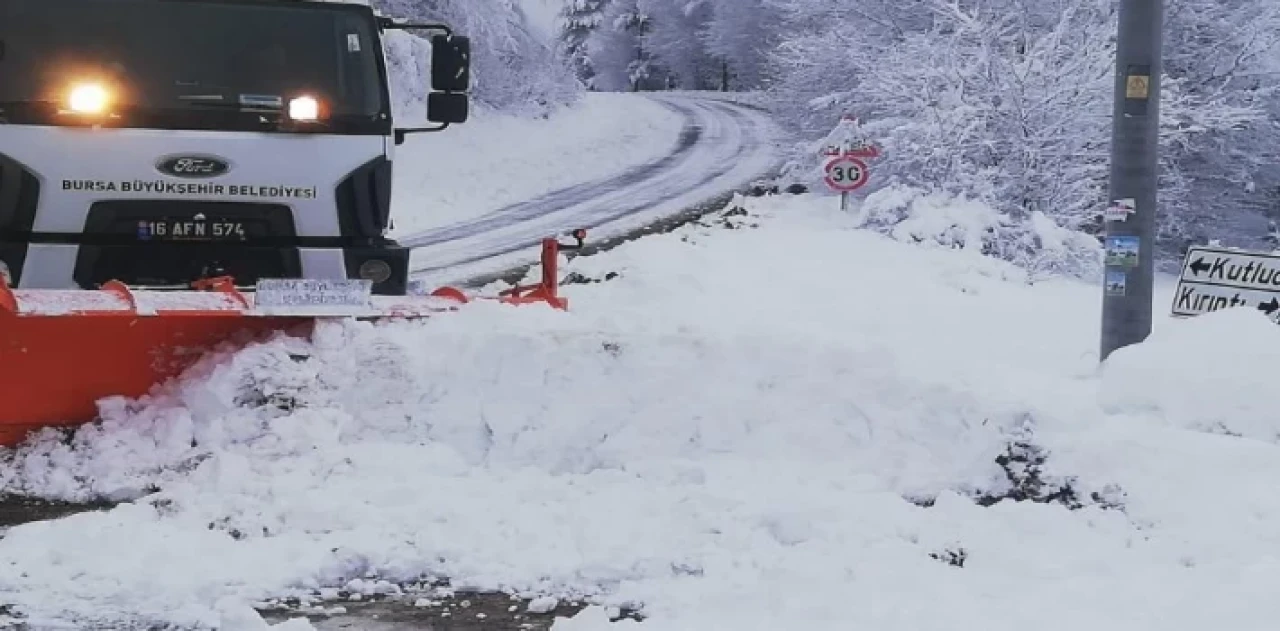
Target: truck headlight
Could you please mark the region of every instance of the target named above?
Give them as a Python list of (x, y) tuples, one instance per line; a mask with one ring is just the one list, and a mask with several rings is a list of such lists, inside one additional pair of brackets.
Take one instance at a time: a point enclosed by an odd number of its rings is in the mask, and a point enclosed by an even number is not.
[(72, 87), (68, 99), (68, 106), (71, 111), (78, 114), (95, 115), (105, 114), (111, 102), (111, 95), (109, 90), (100, 83), (82, 83)]
[(288, 106), (288, 115), (291, 120), (305, 122), (313, 122), (320, 119), (320, 111), (321, 107), (320, 103), (316, 98), (309, 96), (301, 96), (291, 99)]

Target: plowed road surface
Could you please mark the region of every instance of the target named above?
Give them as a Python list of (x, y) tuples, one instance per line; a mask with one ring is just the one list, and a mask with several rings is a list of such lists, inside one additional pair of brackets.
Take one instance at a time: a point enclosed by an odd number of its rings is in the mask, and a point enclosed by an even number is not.
[(546, 237), (586, 227), (594, 240), (620, 235), (679, 214), (731, 191), (739, 190), (777, 166), (776, 127), (762, 111), (720, 100), (680, 95), (649, 96), (683, 116), (686, 122), (678, 140), (668, 155), (615, 176), (563, 189), (466, 221), (399, 238), (401, 243), (414, 249), (413, 267), (417, 278), (451, 282), (535, 261), (538, 243)]

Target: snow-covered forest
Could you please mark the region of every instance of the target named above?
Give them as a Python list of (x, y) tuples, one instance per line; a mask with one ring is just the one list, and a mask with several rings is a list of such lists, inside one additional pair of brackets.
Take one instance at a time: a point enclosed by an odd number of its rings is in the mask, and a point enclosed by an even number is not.
[[(856, 116), (886, 152), (877, 169), (881, 186), (896, 183), (974, 197), (998, 207), (1015, 226), (1042, 213), (1069, 228), (1095, 232), (1106, 198), (1117, 3), (1105, 0), (566, 0), (559, 45), (581, 81), (595, 90), (696, 89), (758, 92), (780, 120), (807, 141), (823, 138), (844, 115)], [(1280, 107), (1274, 98), (1280, 85), (1280, 3), (1251, 0), (1169, 0), (1167, 9), (1162, 226), (1165, 253), (1175, 254), (1188, 242), (1223, 237), (1243, 246), (1268, 239), (1270, 220), (1280, 217)], [(794, 175), (814, 183), (817, 159), (810, 142), (797, 147)]]
[[(372, 0), (372, 4), (385, 14), (399, 18), (444, 22), (472, 38), (474, 49), (474, 92), (479, 105), (496, 109), (542, 115), (555, 108), (573, 102), (582, 89), (556, 52), (552, 43), (534, 31), (520, 1), (515, 0)], [(389, 63), (397, 77), (399, 105), (407, 110), (420, 109), (425, 88), (422, 81), (429, 63), (429, 49), (423, 41), (402, 33), (393, 33), (390, 39)]]
[[(844, 116), (855, 116), (883, 151), (870, 192), (892, 186), (969, 197), (998, 208), (1004, 215), (987, 229), (984, 246), (1009, 258), (1037, 257), (1044, 235), (1025, 227), (1048, 218), (1064, 227), (1097, 235), (1106, 200), (1117, 3), (1107, 0), (539, 0), (563, 3), (553, 43), (533, 32), (521, 0), (374, 0), (384, 11), (398, 16), (447, 20), (476, 39), (476, 94), (482, 106), (542, 114), (574, 102), (582, 90), (613, 91), (699, 90), (749, 92), (797, 137), (785, 178), (817, 185), (820, 144)], [(1168, 0), (1163, 105), (1162, 254), (1175, 259), (1186, 245), (1216, 238), (1234, 245), (1255, 247), (1280, 244), (1280, 48), (1280, 3), (1245, 0)], [(418, 77), (426, 54), (418, 42), (398, 37), (391, 62), (408, 77)], [(869, 222), (890, 230), (897, 220), (889, 213)], [(408, 104), (420, 87), (409, 84)]]

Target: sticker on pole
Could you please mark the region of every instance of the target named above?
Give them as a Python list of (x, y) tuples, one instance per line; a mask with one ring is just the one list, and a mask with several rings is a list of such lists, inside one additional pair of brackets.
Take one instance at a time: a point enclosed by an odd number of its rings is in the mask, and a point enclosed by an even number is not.
[(1106, 271), (1105, 293), (1109, 296), (1127, 296), (1127, 274), (1122, 271)]
[(1105, 266), (1129, 268), (1136, 268), (1140, 261), (1140, 238), (1135, 236), (1115, 236), (1106, 238), (1105, 245)]
[(1137, 205), (1135, 199), (1129, 198), (1127, 199), (1115, 200), (1106, 210), (1104, 214), (1105, 221), (1112, 222), (1126, 222), (1130, 216), (1136, 214)]
[(825, 172), (825, 182), (833, 190), (844, 193), (855, 191), (866, 185), (869, 177), (867, 164), (859, 158), (845, 155), (833, 159), (827, 162), (824, 168)]
[(254, 304), (256, 309), (273, 313), (315, 313), (348, 312), (354, 310), (368, 309), (371, 305), (372, 281), (361, 279), (262, 279), (257, 283), (254, 295)]

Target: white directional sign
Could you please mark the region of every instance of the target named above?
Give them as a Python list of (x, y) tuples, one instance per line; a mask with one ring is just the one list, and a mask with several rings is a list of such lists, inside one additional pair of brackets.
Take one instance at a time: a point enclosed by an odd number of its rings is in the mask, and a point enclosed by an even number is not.
[(1280, 317), (1280, 254), (1263, 253), (1211, 247), (1193, 247), (1185, 258), (1179, 283), (1174, 296), (1173, 311), (1174, 316), (1192, 316), (1229, 308), (1241, 307), (1254, 308), (1274, 318)]

